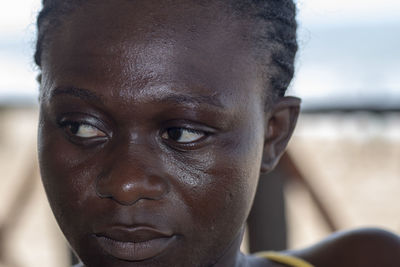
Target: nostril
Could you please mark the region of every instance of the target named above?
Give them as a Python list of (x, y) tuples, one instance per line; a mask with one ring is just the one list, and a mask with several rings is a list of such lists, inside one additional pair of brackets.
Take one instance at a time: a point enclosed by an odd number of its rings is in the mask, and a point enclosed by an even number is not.
[(110, 173), (109, 175), (99, 175), (99, 176), (96, 182), (96, 193), (101, 198), (110, 198), (123, 205), (131, 205), (142, 199), (153, 200), (158, 200), (164, 197), (165, 194), (168, 193), (169, 189), (168, 183), (162, 178), (157, 176), (151, 175), (147, 176), (143, 175), (138, 176), (136, 175), (119, 175)]

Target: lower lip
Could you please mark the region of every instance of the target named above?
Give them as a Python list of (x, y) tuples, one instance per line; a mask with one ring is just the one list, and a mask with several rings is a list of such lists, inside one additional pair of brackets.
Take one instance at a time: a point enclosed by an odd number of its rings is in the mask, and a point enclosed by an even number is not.
[(101, 236), (96, 236), (98, 242), (101, 248), (106, 252), (114, 257), (122, 260), (131, 261), (141, 261), (145, 260), (150, 259), (160, 254), (168, 248), (175, 239), (175, 236), (160, 238), (152, 239), (147, 241), (141, 242), (127, 242), (114, 240), (107, 237)]

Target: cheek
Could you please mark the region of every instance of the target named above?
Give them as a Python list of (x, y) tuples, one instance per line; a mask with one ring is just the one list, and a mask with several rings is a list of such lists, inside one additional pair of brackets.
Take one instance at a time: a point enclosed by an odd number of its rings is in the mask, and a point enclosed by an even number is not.
[[(181, 195), (189, 214), (193, 217), (192, 219), (195, 223), (193, 232), (203, 233), (209, 231), (214, 231), (220, 235), (219, 238), (224, 240), (228, 237), (235, 237), (236, 232), (240, 230), (246, 219), (250, 209), (257, 185), (262, 152), (262, 139), (259, 131), (255, 131), (239, 129), (240, 134), (236, 133), (232, 133), (229, 137), (224, 139), (224, 143), (219, 143), (203, 152), (197, 152), (182, 159), (177, 159), (164, 165), (173, 167), (179, 171), (174, 170), (178, 178), (176, 187), (182, 190), (178, 193)], [(221, 238), (221, 234), (226, 236)]]
[(42, 120), (39, 126), (38, 139), (38, 147), (40, 170), (44, 187), (54, 214), (62, 229), (66, 226), (80, 224), (78, 219), (80, 214), (85, 211), (85, 207), (91, 206), (87, 202), (95, 196), (93, 184), (96, 170), (89, 164), (83, 164), (95, 157), (95, 153), (83, 153), (78, 151), (75, 146), (70, 144), (63, 135), (58, 128), (53, 126), (49, 121)]
[(243, 223), (246, 219), (253, 200), (257, 184), (259, 173), (259, 166), (261, 159), (261, 151), (258, 145), (252, 142), (245, 141), (233, 146), (228, 146), (227, 149), (218, 155), (215, 160), (215, 168), (210, 173), (217, 178), (214, 182), (213, 188), (221, 188), (224, 195), (224, 201), (222, 210), (226, 210), (226, 213), (231, 213), (227, 218), (233, 218), (235, 217)]

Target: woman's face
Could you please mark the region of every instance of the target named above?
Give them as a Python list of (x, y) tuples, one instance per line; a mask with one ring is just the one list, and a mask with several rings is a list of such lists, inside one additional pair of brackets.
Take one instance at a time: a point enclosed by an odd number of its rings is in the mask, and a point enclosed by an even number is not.
[(84, 5), (65, 17), (64, 23), (52, 32), (43, 58), (41, 94), (41, 114), (39, 128), (39, 153), (42, 178), (51, 206), (61, 228), (70, 243), (87, 266), (208, 266), (217, 262), (223, 264), (237, 252), (240, 243), (242, 227), (249, 211), (257, 183), (264, 141), (264, 107), (261, 95), (262, 87), (256, 65), (248, 54), (249, 47), (238, 36), (243, 36), (247, 26), (229, 16), (218, 7), (208, 8), (189, 3), (170, 4), (163, 6), (157, 1), (104, 1), (95, 5)]

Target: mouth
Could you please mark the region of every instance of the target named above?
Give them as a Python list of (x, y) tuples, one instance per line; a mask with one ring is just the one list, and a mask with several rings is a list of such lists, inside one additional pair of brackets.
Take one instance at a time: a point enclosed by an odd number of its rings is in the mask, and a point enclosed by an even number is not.
[(127, 261), (141, 261), (150, 259), (161, 254), (169, 248), (176, 239), (176, 235), (169, 232), (163, 232), (153, 228), (144, 226), (131, 228), (127, 227), (113, 226), (94, 235), (100, 247), (107, 253), (116, 258)]

